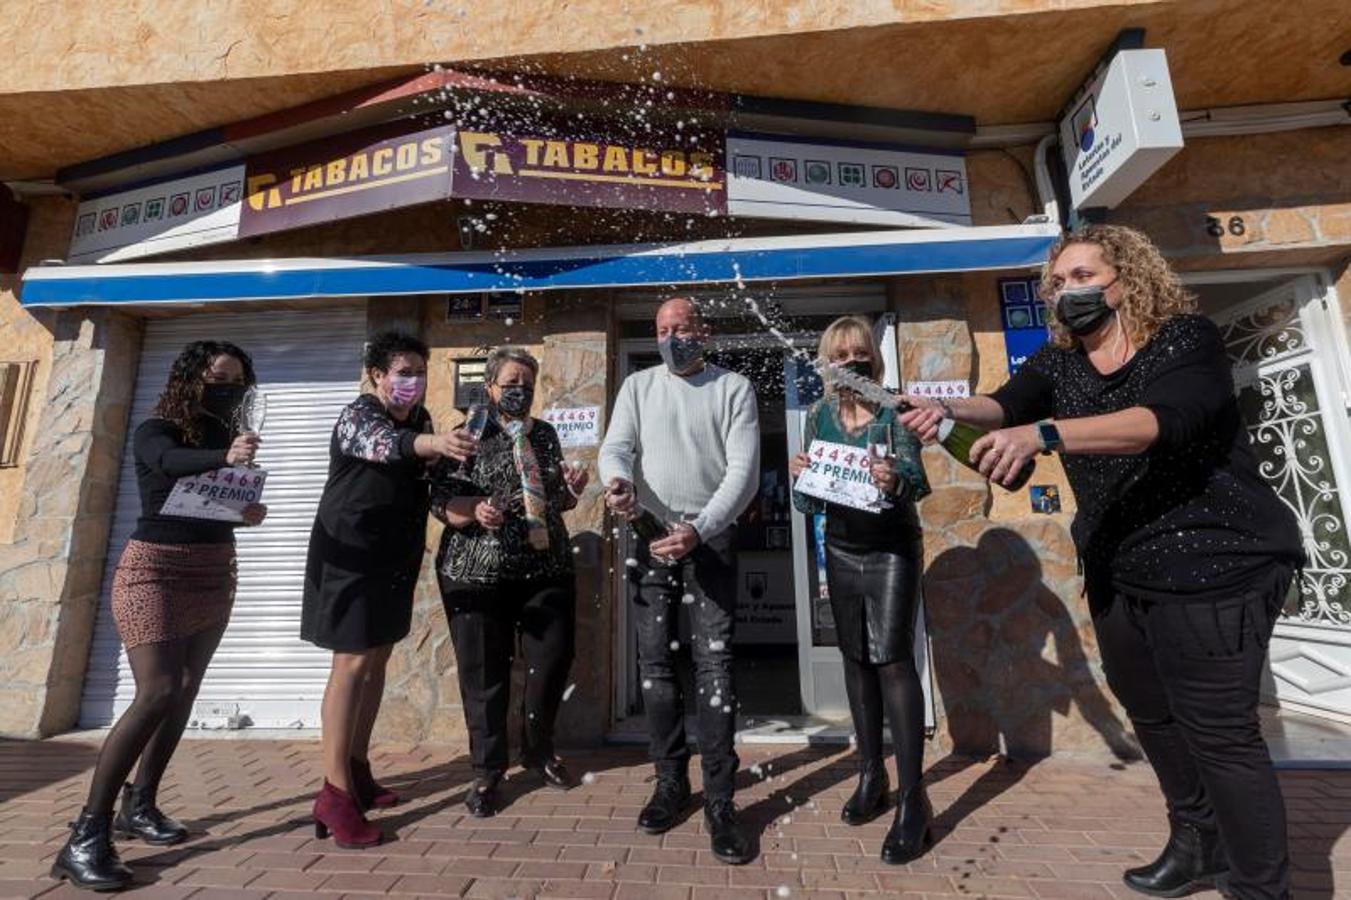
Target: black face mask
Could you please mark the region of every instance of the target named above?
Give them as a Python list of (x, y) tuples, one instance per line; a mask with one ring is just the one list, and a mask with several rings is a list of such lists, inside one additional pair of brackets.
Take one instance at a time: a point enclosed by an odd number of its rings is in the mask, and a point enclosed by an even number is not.
[(675, 374), (681, 374), (687, 372), (703, 359), (704, 343), (700, 338), (683, 338), (674, 335), (658, 342), (658, 350), (667, 367)]
[(870, 361), (862, 360), (853, 360), (839, 364), (841, 368), (853, 374), (862, 378), (873, 379), (873, 366)]
[(1079, 288), (1062, 290), (1056, 299), (1055, 313), (1058, 320), (1069, 329), (1074, 336), (1082, 337), (1097, 331), (1115, 312), (1106, 302), (1105, 292), (1116, 280), (1104, 284)]
[(497, 404), (498, 408), (507, 415), (517, 418), (523, 418), (528, 414), (533, 402), (534, 388), (521, 385), (506, 385), (500, 387), (500, 398)]
[(208, 382), (203, 384), (201, 399), (202, 406), (209, 413), (230, 425), (235, 413), (239, 408), (248, 389), (245, 385), (232, 383), (218, 383)]

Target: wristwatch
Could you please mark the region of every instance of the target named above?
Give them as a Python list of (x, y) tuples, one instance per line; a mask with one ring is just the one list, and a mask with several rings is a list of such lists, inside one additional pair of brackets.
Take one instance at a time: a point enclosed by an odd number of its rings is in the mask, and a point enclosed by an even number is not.
[(1057, 427), (1052, 420), (1043, 420), (1036, 423), (1035, 427), (1037, 432), (1042, 454), (1047, 455), (1062, 449), (1062, 441)]

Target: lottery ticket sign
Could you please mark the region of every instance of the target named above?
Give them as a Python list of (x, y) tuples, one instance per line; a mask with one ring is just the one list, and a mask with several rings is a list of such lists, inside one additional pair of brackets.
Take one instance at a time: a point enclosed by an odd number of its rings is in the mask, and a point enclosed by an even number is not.
[(267, 472), (261, 469), (241, 467), (228, 467), (179, 478), (161, 508), (161, 515), (234, 522), (244, 522), (242, 513), (246, 507), (261, 502)]
[(558, 407), (546, 409), (540, 417), (556, 429), (562, 448), (597, 446), (600, 441), (600, 408), (595, 406), (588, 407)]
[(969, 384), (966, 380), (948, 380), (946, 381), (921, 381), (911, 382), (906, 385), (905, 393), (915, 396), (944, 399), (945, 398), (962, 398), (971, 396)]
[(870, 457), (866, 451), (858, 447), (815, 439), (808, 450), (810, 465), (794, 483), (795, 489), (810, 496), (833, 503), (871, 512), (878, 512), (889, 506), (874, 483), (870, 471)]

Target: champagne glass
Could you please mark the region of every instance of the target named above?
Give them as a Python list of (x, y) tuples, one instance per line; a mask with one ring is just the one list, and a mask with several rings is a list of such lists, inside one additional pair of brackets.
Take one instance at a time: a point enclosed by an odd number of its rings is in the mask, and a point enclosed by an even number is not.
[[(465, 425), (466, 432), (476, 439), (480, 439), (485, 431), (491, 416), (491, 405), (481, 402), (475, 402), (468, 408)], [(473, 464), (473, 458), (471, 457), (459, 462), (458, 473), (462, 475), (467, 474)]]
[(867, 442), (869, 455), (873, 461), (882, 461), (891, 458), (893, 453), (891, 428), (887, 425), (878, 423), (872, 423), (867, 426)]
[[(253, 386), (246, 391), (234, 416), (234, 424), (236, 432), (260, 434), (266, 419), (267, 405), (267, 395)], [(251, 459), (246, 465), (251, 468), (257, 468), (256, 462)]]

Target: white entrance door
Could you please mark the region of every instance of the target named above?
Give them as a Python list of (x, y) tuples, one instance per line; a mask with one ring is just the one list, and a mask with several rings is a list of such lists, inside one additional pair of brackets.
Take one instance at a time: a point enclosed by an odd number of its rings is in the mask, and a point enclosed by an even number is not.
[(1342, 327), (1316, 278), (1303, 276), (1214, 316), (1221, 328), (1233, 366), (1239, 401), (1263, 474), (1298, 518), (1308, 558), (1297, 601), (1288, 605), (1277, 626), (1270, 646), (1271, 692), (1281, 707), (1351, 721), (1351, 555), (1347, 526), (1351, 500), (1351, 430), (1348, 426), (1346, 344)]
[(330, 434), (341, 408), (358, 394), (361, 353), (366, 331), (365, 303), (336, 309), (191, 315), (147, 320), (99, 606), (84, 687), (80, 721), (83, 727), (105, 727), (124, 711), (134, 695), (134, 681), (112, 621), (108, 596), (114, 568), (140, 511), (130, 445), (132, 430), (149, 414), (165, 382), (172, 361), (188, 342), (199, 339), (230, 340), (250, 354), (268, 405), (258, 463), (269, 473), (264, 499), (270, 510), (263, 527), (238, 531), (238, 588), (231, 621), (203, 682), (192, 722), (194, 727), (318, 727), (318, 713), (331, 655), (299, 640), (299, 620), (307, 543), (327, 471)]

